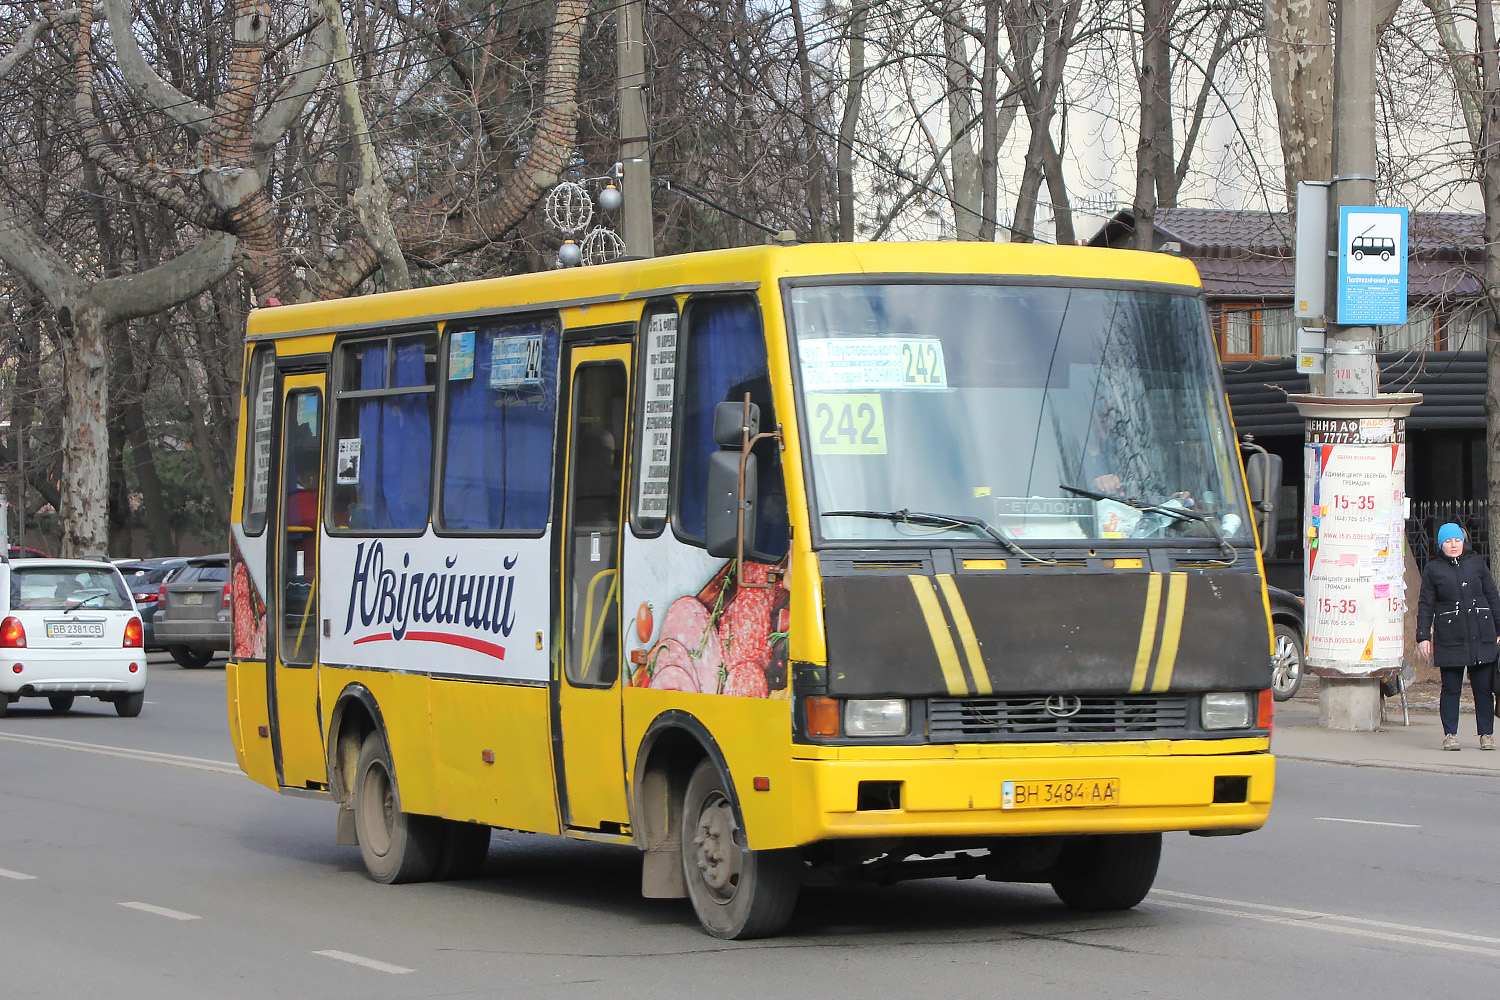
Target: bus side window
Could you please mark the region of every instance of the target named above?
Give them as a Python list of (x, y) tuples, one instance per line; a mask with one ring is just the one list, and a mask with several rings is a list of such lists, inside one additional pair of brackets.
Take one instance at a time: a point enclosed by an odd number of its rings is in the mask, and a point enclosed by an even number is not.
[[(707, 472), (710, 454), (718, 449), (712, 435), (714, 406), (723, 401), (742, 401), (747, 391), (760, 410), (762, 429), (775, 429), (777, 421), (771, 394), (764, 334), (757, 302), (749, 296), (694, 297), (687, 309), (675, 437), (679, 440), (675, 528), (680, 538), (702, 545), (705, 539)], [(759, 491), (757, 497), (757, 550), (754, 557), (773, 562), (786, 554), (790, 542), (781, 457), (775, 440), (766, 438), (753, 448), (759, 460)]]
[(560, 326), (556, 317), (551, 315), (474, 328), (446, 332), (446, 437), (443, 450), (439, 526), (447, 530), (541, 533), (546, 527), (550, 506), (553, 443), (556, 418)]
[(347, 342), (340, 348), (332, 500), (329, 522), (335, 530), (422, 531), (429, 519), (436, 367), (436, 336), (432, 332)]

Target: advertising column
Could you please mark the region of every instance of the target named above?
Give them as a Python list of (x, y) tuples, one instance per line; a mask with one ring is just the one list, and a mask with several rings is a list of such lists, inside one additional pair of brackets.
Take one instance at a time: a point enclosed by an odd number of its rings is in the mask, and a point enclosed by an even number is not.
[(1306, 634), (1305, 653), (1308, 670), (1325, 678), (1375, 678), (1401, 669), (1407, 596), (1405, 588), (1405, 419), (1421, 395), (1386, 395), (1365, 401), (1299, 396), (1291, 398), (1305, 418), (1303, 526)]

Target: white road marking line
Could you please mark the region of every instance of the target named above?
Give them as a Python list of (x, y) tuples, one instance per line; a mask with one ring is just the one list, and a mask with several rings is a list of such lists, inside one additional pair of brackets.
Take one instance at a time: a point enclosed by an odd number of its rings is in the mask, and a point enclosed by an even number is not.
[(0, 868), (0, 877), (16, 880), (35, 880), (36, 876)]
[(1402, 823), (1367, 820), (1350, 818), (1330, 817), (1314, 817), (1319, 821), (1323, 821), (1396, 828), (1409, 829), (1421, 829), (1421, 825)]
[(1165, 906), (1277, 923), (1288, 924), (1392, 942), (1468, 952), (1500, 958), (1500, 938), (1365, 918), (1164, 890), (1153, 890), (1151, 898)]
[(142, 902), (119, 902), (120, 906), (139, 910), (172, 919), (183, 921), (197, 920), (202, 919), (200, 916)]
[(47, 737), (0, 733), (0, 741), (4, 741), (80, 751), (99, 755), (157, 763), (238, 776), (242, 773), (236, 764), (167, 753), (101, 745)]
[(314, 954), (366, 967), (378, 971), (394, 974), (413, 973), (414, 969), (386, 963), (337, 950), (320, 950), (313, 952)]

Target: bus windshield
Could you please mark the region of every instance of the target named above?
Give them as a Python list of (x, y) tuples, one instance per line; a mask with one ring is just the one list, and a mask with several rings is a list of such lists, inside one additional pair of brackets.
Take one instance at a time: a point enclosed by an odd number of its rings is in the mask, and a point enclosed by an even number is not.
[(1201, 303), (1191, 295), (1145, 289), (963, 283), (889, 283), (793, 286), (786, 291), (799, 364), (798, 388), (820, 534), (827, 541), (906, 540), (994, 536), (1055, 541), (1109, 539), (1248, 539), (1250, 532), (1217, 377), (1217, 360)]

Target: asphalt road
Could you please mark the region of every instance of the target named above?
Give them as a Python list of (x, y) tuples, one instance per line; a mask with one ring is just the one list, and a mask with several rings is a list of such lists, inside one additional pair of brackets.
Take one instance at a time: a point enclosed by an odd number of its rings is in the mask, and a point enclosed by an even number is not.
[(787, 936), (765, 942), (721, 942), (701, 934), (686, 902), (641, 899), (635, 850), (497, 832), (484, 876), (473, 882), (387, 887), (366, 880), (355, 848), (334, 846), (334, 810), (328, 803), (275, 795), (238, 774), (227, 736), (220, 667), (188, 672), (154, 655), (146, 708), (138, 719), (119, 719), (110, 706), (87, 700), (66, 717), (22, 701), (0, 723), (0, 997), (123, 999), (440, 997), (642, 998), (791, 997), (1192, 997), (1486, 995), (1500, 967), (1500, 927), (1495, 929), (1498, 779), (1283, 761), (1272, 821), (1258, 834), (1216, 840), (1169, 835), (1155, 892), (1131, 913), (1081, 917), (1064, 909), (1047, 888), (938, 880), (877, 889), (809, 891)]

